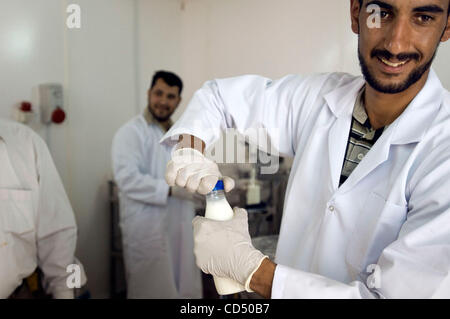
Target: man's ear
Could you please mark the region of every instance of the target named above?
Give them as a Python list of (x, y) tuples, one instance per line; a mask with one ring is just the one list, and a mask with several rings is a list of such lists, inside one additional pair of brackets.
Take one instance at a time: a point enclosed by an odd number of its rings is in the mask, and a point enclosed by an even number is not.
[(350, 6), (351, 22), (351, 26), (352, 30), (355, 34), (359, 34), (359, 23), (360, 7), (359, 0), (349, 0), (351, 1)]
[(447, 24), (445, 30), (441, 39), (441, 42), (445, 42), (450, 39), (450, 15), (448, 15)]

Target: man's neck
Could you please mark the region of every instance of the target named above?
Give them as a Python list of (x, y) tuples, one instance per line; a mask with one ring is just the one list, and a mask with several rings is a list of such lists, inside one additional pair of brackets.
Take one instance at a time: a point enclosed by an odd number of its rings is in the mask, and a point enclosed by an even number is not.
[(164, 131), (168, 131), (171, 127), (172, 123), (170, 119), (169, 119), (165, 121), (161, 121), (155, 120), (166, 130)]
[(376, 129), (387, 126), (393, 122), (399, 117), (424, 86), (427, 80), (430, 70), (423, 74), (422, 78), (410, 87), (407, 90), (397, 94), (387, 94), (378, 92), (366, 83), (366, 86), (364, 100), (364, 105), (372, 127)]

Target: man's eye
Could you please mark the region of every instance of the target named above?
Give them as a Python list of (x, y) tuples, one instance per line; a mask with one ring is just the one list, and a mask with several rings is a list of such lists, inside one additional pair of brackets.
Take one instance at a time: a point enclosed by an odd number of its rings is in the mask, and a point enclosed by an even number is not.
[(430, 21), (434, 20), (434, 18), (428, 15), (420, 15), (419, 18), (420, 22), (425, 23), (432, 22)]
[(388, 18), (390, 14), (388, 13), (390, 12), (384, 11), (380, 11), (380, 16), (383, 20), (384, 19)]

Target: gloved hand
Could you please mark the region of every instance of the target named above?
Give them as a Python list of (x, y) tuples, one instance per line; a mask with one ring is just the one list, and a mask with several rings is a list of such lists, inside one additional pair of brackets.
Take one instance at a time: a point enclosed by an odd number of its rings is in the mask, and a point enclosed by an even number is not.
[(217, 164), (207, 158), (197, 150), (190, 148), (183, 148), (173, 151), (172, 158), (167, 165), (165, 179), (169, 186), (177, 186), (185, 188), (192, 193), (196, 192), (205, 195), (212, 191), (216, 184), (219, 178), (223, 179), (225, 192), (228, 192), (234, 188), (234, 180), (228, 177), (223, 177), (220, 172)]
[(204, 273), (219, 277), (230, 278), (243, 285), (248, 292), (252, 292), (249, 286), (252, 276), (260, 266), (263, 260), (268, 257), (252, 246), (251, 240), (248, 229), (248, 217), (246, 209), (236, 208), (234, 210), (235, 214), (232, 220), (226, 221), (215, 221), (198, 216), (194, 218), (193, 222), (194, 242), (194, 252), (196, 259), (196, 264)]

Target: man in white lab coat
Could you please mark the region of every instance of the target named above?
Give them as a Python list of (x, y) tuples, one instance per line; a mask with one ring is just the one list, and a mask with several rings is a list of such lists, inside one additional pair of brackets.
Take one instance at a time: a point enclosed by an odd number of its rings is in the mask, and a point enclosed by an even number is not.
[(191, 220), (194, 216), (194, 196), (180, 188), (169, 187), (164, 180), (165, 167), (170, 158), (170, 148), (159, 144), (159, 140), (172, 124), (170, 118), (180, 102), (183, 85), (181, 79), (171, 72), (159, 71), (154, 76), (148, 94), (148, 104), (143, 113), (122, 126), (114, 137), (112, 148), (112, 156), (114, 176), (119, 190), (120, 208), (120, 223), (126, 274), (128, 298), (202, 298), (201, 274), (195, 264), (192, 251), (193, 245)]
[[(234, 127), (243, 134), (250, 128), (266, 128), (271, 142), (282, 155), (293, 156), (294, 160), (287, 191), (275, 262), (271, 261), (251, 245), (245, 210), (236, 209), (233, 220), (225, 222), (210, 221), (200, 217), (194, 219), (195, 254), (198, 266), (205, 272), (221, 277), (229, 277), (265, 297), (280, 298), (413, 298), (450, 297), (450, 94), (442, 86), (431, 65), (439, 44), (450, 38), (449, 0), (351, 0), (351, 15), (352, 29), (359, 37), (358, 53), (364, 78), (341, 73), (306, 76), (289, 76), (276, 81), (257, 76), (245, 76), (208, 82), (196, 93), (183, 116), (165, 137), (164, 141), (179, 144), (167, 168), (166, 179), (170, 185), (178, 185), (202, 193), (209, 192), (220, 174), (215, 164), (203, 158), (202, 151), (219, 137), (214, 128)], [(203, 168), (199, 169), (197, 162), (203, 162)]]
[[(86, 283), (86, 279), (82, 265), (74, 256), (77, 238), (77, 228), (73, 212), (59, 176), (47, 147), (43, 140), (29, 128), (17, 123), (0, 120), (0, 298), (41, 298), (45, 294), (57, 299), (74, 299), (74, 288), (79, 288)], [(40, 293), (37, 288), (42, 284), (45, 293)], [(42, 282), (38, 282), (38, 273), (43, 275)]]

